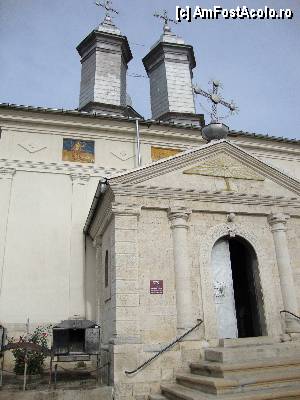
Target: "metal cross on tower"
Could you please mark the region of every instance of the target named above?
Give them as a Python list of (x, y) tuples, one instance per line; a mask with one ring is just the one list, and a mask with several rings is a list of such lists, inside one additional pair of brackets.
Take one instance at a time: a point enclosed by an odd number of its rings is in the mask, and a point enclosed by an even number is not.
[(112, 1), (110, 0), (105, 0), (101, 2), (99, 1), (95, 2), (96, 5), (101, 7), (105, 9), (105, 19), (111, 19), (111, 12), (116, 13), (114, 14), (119, 14), (119, 12), (113, 8), (112, 7)]
[(207, 92), (203, 90), (197, 86), (194, 87), (194, 92), (203, 96), (207, 98), (212, 102), (211, 121), (212, 122), (219, 122), (219, 119), (217, 111), (217, 106), (218, 104), (222, 104), (224, 106), (229, 109), (230, 113), (233, 113), (238, 111), (238, 109), (232, 100), (230, 103), (223, 100), (221, 96), (218, 92), (218, 90), (221, 86), (221, 83), (217, 80), (213, 80), (212, 83), (213, 86), (212, 91)]
[(164, 9), (162, 13), (156, 12), (153, 16), (157, 18), (162, 19), (164, 22), (163, 30), (165, 31), (169, 31), (171, 30), (168, 23), (171, 22), (177, 24), (177, 21), (174, 20), (168, 17), (168, 11)]

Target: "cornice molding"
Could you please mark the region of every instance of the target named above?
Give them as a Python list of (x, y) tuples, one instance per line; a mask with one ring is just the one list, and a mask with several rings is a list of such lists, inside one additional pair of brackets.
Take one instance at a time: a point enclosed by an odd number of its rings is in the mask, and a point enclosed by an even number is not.
[(110, 177), (118, 172), (124, 172), (128, 170), (122, 169), (119, 170), (114, 168), (108, 169), (101, 167), (92, 166), (88, 166), (80, 164), (56, 162), (50, 162), (50, 163), (39, 161), (31, 161), (0, 159), (0, 168), (9, 169), (13, 169), (23, 171), (31, 172), (52, 173), (56, 173), (68, 175), (77, 173), (90, 175), (92, 177)]
[[(14, 131), (19, 130), (25, 130), (18, 124), (22, 124), (26, 126), (26, 131), (28, 131), (28, 125), (32, 124), (31, 131), (36, 131), (36, 133), (49, 133), (44, 131), (46, 129), (36, 128), (37, 126), (54, 127), (59, 128), (50, 133), (55, 134), (62, 136), (74, 136), (74, 128), (77, 132), (77, 136), (83, 133), (88, 134), (89, 139), (95, 137), (95, 138), (104, 137), (114, 139), (116, 140), (116, 135), (124, 136), (124, 134), (128, 133), (130, 137), (125, 139), (133, 141), (135, 140), (135, 121), (129, 121), (125, 119), (121, 121), (115, 121), (112, 119), (95, 120), (89, 121), (87, 119), (75, 122), (71, 120), (72, 116), (68, 116), (71, 118), (67, 121), (37, 118), (3, 115), (0, 112), (0, 122), (6, 131), (10, 130)], [(170, 130), (170, 126), (162, 126), (153, 125), (151, 128), (141, 124), (140, 129), (141, 136), (148, 137), (148, 139), (152, 137), (171, 138), (169, 137), (176, 138), (187, 141), (197, 141), (199, 146), (204, 143), (200, 133), (199, 129), (186, 129), (174, 126)], [(67, 133), (63, 128), (71, 130)], [(82, 130), (83, 132), (78, 132)]]
[[(273, 160), (279, 160), (288, 161), (299, 162), (300, 164), (300, 151), (294, 152), (293, 153), (291, 152), (288, 154), (276, 154), (275, 151), (278, 151), (276, 150), (275, 149), (273, 154), (264, 151), (264, 149), (261, 149), (261, 152), (252, 152), (250, 148), (250, 153), (254, 156), (260, 159), (264, 159), (262, 158)], [(242, 147), (247, 147), (245, 146), (239, 146)]]
[(72, 173), (71, 172), (70, 177), (74, 186), (74, 184), (84, 185), (89, 182), (90, 178), (90, 176), (89, 174), (77, 173)]
[(281, 207), (285, 207), (300, 208), (300, 197), (270, 196), (272, 195), (249, 194), (225, 191), (201, 191), (190, 189), (189, 190), (178, 188), (164, 188), (155, 186), (129, 185), (124, 185), (120, 184), (113, 187), (115, 195), (125, 196), (128, 198), (129, 196), (149, 198), (165, 199), (184, 200), (203, 202), (216, 203), (254, 205), (268, 206), (272, 207), (276, 206)]
[(110, 221), (111, 217), (111, 206), (114, 201), (115, 196), (110, 187), (108, 185), (108, 189), (105, 192), (101, 197), (101, 207), (97, 206), (95, 210), (93, 218), (89, 227), (89, 231), (88, 232), (92, 239), (94, 239), (98, 236), (101, 237), (104, 230), (107, 225)]
[[(240, 140), (234, 137), (230, 137), (229, 140), (235, 145), (245, 149), (255, 156), (261, 157), (263, 151), (266, 156), (272, 157), (277, 158), (285, 157), (287, 153), (288, 154), (293, 156), (293, 158), (287, 158), (294, 160), (300, 157), (300, 148), (299, 144), (294, 143), (287, 143), (283, 142), (279, 144), (277, 141), (273, 143), (262, 143), (260, 139), (256, 139), (255, 137), (251, 138), (247, 138)], [(291, 148), (286, 146), (293, 146), (297, 148)], [(256, 150), (260, 151), (260, 153), (255, 153)], [(267, 153), (269, 150), (272, 154)], [(277, 151), (277, 155), (275, 154)]]
[(133, 216), (139, 216), (141, 212), (141, 206), (134, 204), (126, 204), (114, 202), (111, 206), (111, 212), (113, 215), (122, 216), (126, 215)]
[(16, 169), (12, 168), (2, 168), (0, 165), (0, 179), (12, 179), (15, 173), (16, 173)]

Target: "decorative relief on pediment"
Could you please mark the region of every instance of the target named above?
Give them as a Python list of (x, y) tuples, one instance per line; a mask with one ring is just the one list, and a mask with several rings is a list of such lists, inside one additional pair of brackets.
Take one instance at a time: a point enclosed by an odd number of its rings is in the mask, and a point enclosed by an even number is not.
[(151, 147), (151, 157), (152, 161), (157, 161), (161, 159), (176, 155), (177, 154), (181, 152), (182, 152), (182, 150), (174, 148), (165, 148), (155, 147)]
[(38, 152), (47, 148), (48, 147), (32, 143), (24, 144), (20, 144), (19, 142), (18, 146), (19, 146), (25, 150), (30, 153), (34, 153)]
[(184, 174), (189, 174), (209, 176), (226, 178), (230, 178), (261, 181), (265, 179), (260, 175), (251, 169), (241, 163), (235, 159), (225, 154), (218, 154), (204, 161), (200, 164), (187, 170), (183, 171)]

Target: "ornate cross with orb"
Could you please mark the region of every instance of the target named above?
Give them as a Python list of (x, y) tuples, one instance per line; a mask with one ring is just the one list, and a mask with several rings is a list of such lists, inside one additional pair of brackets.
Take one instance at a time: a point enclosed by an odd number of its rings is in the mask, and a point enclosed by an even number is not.
[(203, 96), (207, 98), (208, 98), (208, 100), (212, 102), (211, 121), (212, 122), (219, 122), (220, 117), (218, 117), (217, 108), (217, 104), (221, 104), (227, 108), (228, 108), (231, 114), (235, 113), (233, 112), (238, 112), (238, 109), (232, 100), (230, 103), (223, 100), (221, 96), (218, 92), (218, 88), (222, 87), (220, 81), (216, 80), (213, 80), (212, 82), (213, 88), (212, 86), (212, 91), (207, 92), (203, 90), (197, 86), (194, 87), (194, 92)]
[(99, 1), (95, 2), (96, 5), (101, 7), (105, 9), (105, 19), (111, 19), (111, 12), (116, 13), (114, 14), (119, 14), (119, 12), (113, 8), (112, 7), (112, 1), (110, 0), (104, 0), (101, 2)]
[(162, 13), (156, 12), (153, 16), (157, 18), (162, 19), (164, 21), (164, 25), (163, 30), (165, 31), (169, 31), (171, 30), (169, 26), (169, 22), (171, 22), (177, 24), (177, 21), (174, 20), (168, 17), (168, 11), (164, 9)]

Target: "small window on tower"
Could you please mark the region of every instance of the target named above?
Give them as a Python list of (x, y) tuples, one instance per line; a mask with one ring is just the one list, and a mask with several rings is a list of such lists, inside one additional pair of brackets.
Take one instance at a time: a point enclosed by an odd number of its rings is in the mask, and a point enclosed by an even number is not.
[(105, 287), (108, 287), (108, 279), (109, 265), (109, 261), (108, 250), (106, 250), (105, 257)]

